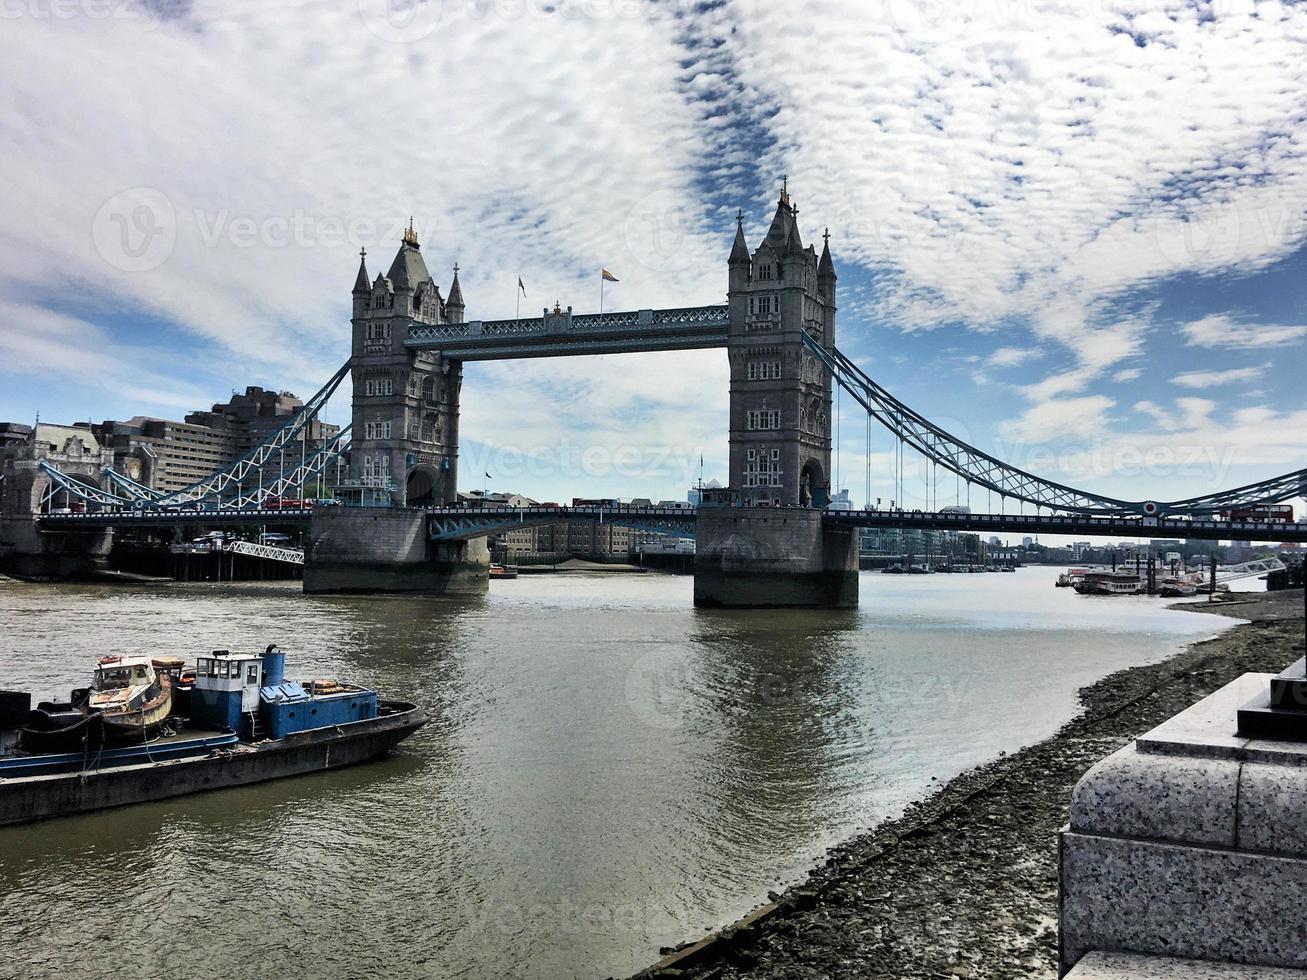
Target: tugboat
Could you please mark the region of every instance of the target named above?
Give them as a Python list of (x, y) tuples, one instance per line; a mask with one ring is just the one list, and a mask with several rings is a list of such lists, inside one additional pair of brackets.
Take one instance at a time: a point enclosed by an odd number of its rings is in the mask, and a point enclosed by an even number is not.
[[(381, 699), (375, 690), (329, 679), (301, 683), (285, 678), (285, 654), (271, 644), (262, 655), (216, 651), (197, 660), (192, 681), (181, 664), (140, 657), (105, 658), (97, 666), (93, 689), (75, 691), (67, 704), (42, 703), (32, 710), (30, 695), (0, 691), (0, 825), (20, 823), (235, 786), (355, 764), (384, 754), (426, 722), (425, 711), (411, 703)], [(174, 677), (188, 693), (184, 715), (170, 699)]]

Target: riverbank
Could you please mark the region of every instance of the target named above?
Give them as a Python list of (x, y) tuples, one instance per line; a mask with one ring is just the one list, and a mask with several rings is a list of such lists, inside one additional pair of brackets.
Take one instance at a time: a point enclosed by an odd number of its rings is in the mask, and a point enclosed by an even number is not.
[(1177, 607), (1249, 620), (1214, 638), (1196, 643), (1163, 663), (1119, 671), (1080, 691), (1083, 713), (1051, 738), (958, 777), (902, 817), (829, 851), (827, 862), (799, 884), (732, 927), (669, 955), (638, 977), (735, 977), (1054, 978), (1057, 973), (1057, 832), (1066, 822), (1072, 789), (1083, 773), (1099, 760), (1246, 671), (1277, 672), (1303, 653), (1303, 591), (1233, 594), (1216, 603), (1188, 603)]

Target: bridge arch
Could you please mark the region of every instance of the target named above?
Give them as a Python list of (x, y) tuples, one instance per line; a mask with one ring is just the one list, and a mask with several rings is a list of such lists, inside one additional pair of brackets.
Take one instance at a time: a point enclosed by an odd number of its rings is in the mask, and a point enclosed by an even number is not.
[(410, 507), (437, 506), (444, 502), (441, 490), (443, 479), (441, 473), (433, 464), (419, 463), (409, 470), (405, 479), (405, 504)]
[(800, 475), (800, 506), (823, 508), (830, 502), (828, 483), (819, 460), (809, 457), (803, 465)]

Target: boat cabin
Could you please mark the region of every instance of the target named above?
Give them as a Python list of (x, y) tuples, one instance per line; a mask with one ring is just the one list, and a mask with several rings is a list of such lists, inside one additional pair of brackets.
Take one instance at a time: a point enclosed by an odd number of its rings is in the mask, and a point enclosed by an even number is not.
[(145, 699), (157, 690), (157, 675), (149, 657), (139, 656), (106, 656), (99, 659), (93, 675), (88, 707), (102, 710), (129, 707)]
[(100, 659), (95, 670), (92, 682), (92, 689), (97, 692), (113, 690), (154, 682), (155, 674), (150, 658), (144, 657), (107, 656)]
[(197, 658), (196, 673), (191, 695), (191, 714), (206, 723), (225, 728), (238, 729), (242, 716), (259, 711), (259, 693), (263, 677), (263, 660), (261, 655), (234, 653), (222, 650)]

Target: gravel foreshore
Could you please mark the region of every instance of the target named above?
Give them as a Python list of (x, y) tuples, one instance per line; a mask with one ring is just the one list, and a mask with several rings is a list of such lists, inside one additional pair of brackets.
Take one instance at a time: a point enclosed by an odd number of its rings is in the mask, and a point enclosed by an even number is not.
[(1080, 691), (1083, 713), (1049, 739), (953, 779), (933, 797), (909, 809), (904, 816), (831, 850), (825, 864), (762, 910), (754, 922), (747, 919), (645, 971), (639, 977), (762, 978), (1054, 978), (1057, 974), (1057, 832), (1065, 825), (1073, 786), (1094, 763), (1245, 672), (1277, 672), (1304, 653), (1303, 590), (1285, 592), (1231, 594), (1214, 603), (1185, 604), (1183, 608), (1250, 620), (1208, 640), (1196, 643), (1162, 663), (1120, 671)]

